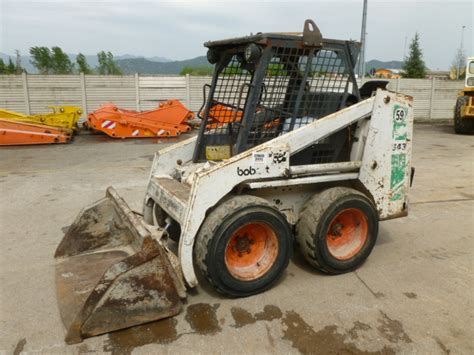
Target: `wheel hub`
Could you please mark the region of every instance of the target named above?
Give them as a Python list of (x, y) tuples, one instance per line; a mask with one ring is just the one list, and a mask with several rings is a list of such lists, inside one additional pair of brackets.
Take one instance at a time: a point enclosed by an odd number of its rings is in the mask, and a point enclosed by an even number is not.
[(333, 218), (328, 229), (326, 239), (329, 252), (334, 257), (339, 260), (347, 260), (351, 258), (361, 251), (368, 237), (368, 221), (366, 216), (360, 209), (350, 208), (341, 211)]
[(225, 254), (225, 262), (228, 270), (236, 279), (248, 281), (254, 280), (263, 276), (273, 265), (277, 257), (279, 248), (276, 231), (269, 224), (261, 222), (251, 222), (243, 226), (233, 233), (228, 242)]
[(237, 235), (235, 238), (235, 243), (232, 247), (233, 251), (237, 253), (239, 257), (242, 257), (244, 253), (250, 254), (251, 252), (251, 245), (255, 243), (254, 239), (249, 238), (248, 234), (245, 234), (241, 236)]

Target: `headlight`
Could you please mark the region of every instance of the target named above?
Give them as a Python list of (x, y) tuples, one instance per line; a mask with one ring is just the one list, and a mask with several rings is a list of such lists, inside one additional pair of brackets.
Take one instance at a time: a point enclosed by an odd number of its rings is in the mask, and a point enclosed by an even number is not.
[(474, 88), (474, 77), (471, 77), (467, 79), (467, 86), (473, 86)]
[(254, 62), (259, 58), (261, 54), (261, 50), (260, 47), (253, 43), (251, 43), (245, 48), (244, 57), (246, 61), (250, 63)]
[(207, 59), (210, 64), (214, 64), (218, 62), (220, 58), (220, 54), (217, 50), (213, 49), (209, 49), (207, 52)]

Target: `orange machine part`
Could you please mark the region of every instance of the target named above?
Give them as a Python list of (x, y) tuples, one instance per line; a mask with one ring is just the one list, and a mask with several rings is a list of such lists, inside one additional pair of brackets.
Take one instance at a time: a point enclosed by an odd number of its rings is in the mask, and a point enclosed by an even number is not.
[(220, 104), (215, 104), (209, 111), (209, 118), (208, 123), (206, 126), (207, 129), (214, 129), (222, 126), (227, 123), (240, 122), (242, 117), (243, 112), (240, 110), (236, 111), (236, 110)]
[(158, 108), (153, 110), (138, 112), (118, 108), (115, 104), (106, 104), (88, 115), (88, 126), (92, 129), (103, 132), (114, 138), (133, 138), (156, 137), (178, 137), (181, 133), (190, 131), (191, 128), (187, 121), (194, 118), (195, 114), (184, 106), (179, 100), (170, 100), (166, 102), (160, 103)]
[(68, 129), (64, 129), (55, 127), (26, 123), (0, 119), (0, 145), (27, 145), (42, 144), (65, 143), (70, 142), (72, 135), (72, 131)]

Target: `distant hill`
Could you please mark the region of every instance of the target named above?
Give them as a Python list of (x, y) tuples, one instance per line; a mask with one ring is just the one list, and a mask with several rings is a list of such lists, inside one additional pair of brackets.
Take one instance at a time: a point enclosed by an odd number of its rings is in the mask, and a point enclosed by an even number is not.
[(366, 71), (369, 72), (372, 68), (377, 69), (383, 68), (388, 69), (402, 69), (403, 63), (403, 61), (394, 61), (396, 60), (390, 61), (381, 61), (373, 59), (373, 60), (366, 62)]
[(136, 73), (145, 74), (179, 74), (184, 67), (196, 67), (211, 66), (208, 62), (206, 56), (200, 56), (195, 58), (181, 61), (158, 62), (143, 58), (126, 59), (122, 59), (115, 61), (125, 74), (132, 74)]
[[(28, 73), (36, 74), (37, 72), (36, 68), (31, 64), (30, 60), (30, 56), (26, 55), (21, 55), (21, 63), (22, 67), (26, 69)], [(134, 60), (143, 59), (143, 57), (129, 54), (125, 54), (123, 55), (118, 55), (114, 57), (117, 61), (122, 60)], [(98, 59), (96, 54), (92, 55), (85, 55), (88, 63), (90, 67), (94, 68), (98, 66)], [(146, 59), (152, 62), (159, 62), (163, 63), (172, 61), (168, 58), (155, 56)], [(0, 58), (7, 64), (10, 57), (15, 64), (16, 56), (0, 52)], [(75, 63), (77, 54), (67, 54), (72, 62)]]
[[(167, 58), (155, 56), (147, 58), (139, 56), (128, 54), (114, 56), (119, 67), (123, 70), (124, 74), (132, 74), (136, 73), (145, 74), (179, 74), (184, 67), (206, 67), (211, 66), (208, 62), (206, 56), (201, 56), (190, 59), (178, 61), (173, 61)], [(369, 72), (372, 68), (401, 69), (403, 65), (403, 61), (381, 61), (374, 59), (366, 62), (366, 71)], [(31, 65), (29, 56), (21, 55), (21, 63), (28, 73), (37, 73), (37, 70)], [(97, 55), (85, 55), (90, 66), (94, 68), (98, 66), (98, 62)], [(15, 63), (15, 56), (6, 54), (0, 52), (0, 57), (7, 63), (10, 56)], [(77, 54), (67, 54), (74, 63)]]

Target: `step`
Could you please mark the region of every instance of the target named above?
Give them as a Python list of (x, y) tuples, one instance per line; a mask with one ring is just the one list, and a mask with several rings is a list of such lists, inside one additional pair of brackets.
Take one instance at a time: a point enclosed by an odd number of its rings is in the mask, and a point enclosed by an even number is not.
[(183, 220), (191, 189), (189, 185), (181, 183), (171, 177), (152, 177), (148, 187), (148, 195), (175, 220), (180, 224)]

